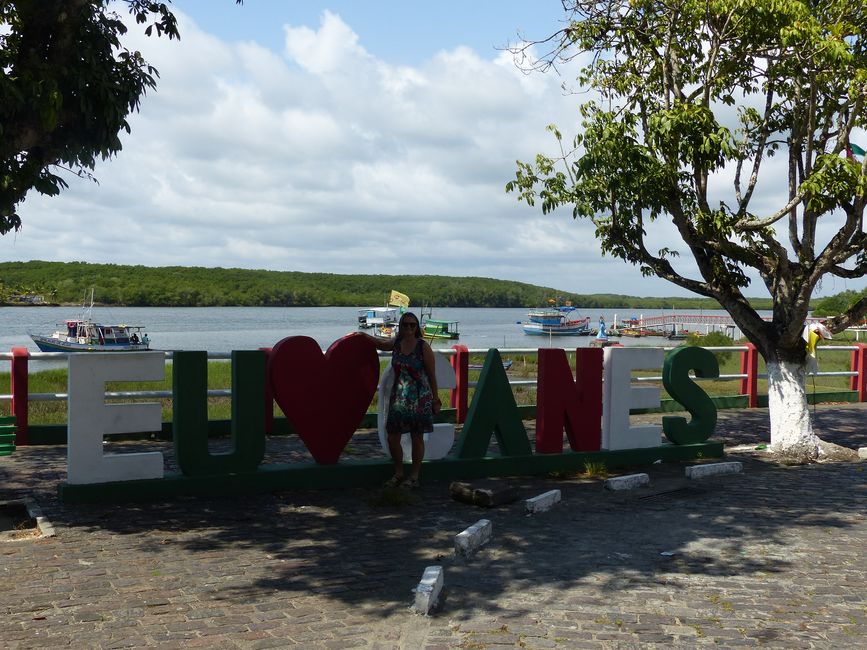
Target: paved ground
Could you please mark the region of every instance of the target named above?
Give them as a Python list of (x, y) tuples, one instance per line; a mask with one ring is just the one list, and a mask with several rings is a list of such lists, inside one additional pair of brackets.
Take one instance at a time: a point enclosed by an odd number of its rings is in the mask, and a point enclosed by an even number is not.
[[(406, 506), (387, 502), (380, 490), (290, 492), (224, 501), (185, 498), (171, 503), (125, 506), (61, 506), (53, 495), (64, 470), (64, 448), (23, 448), (0, 460), (0, 500), (34, 496), (58, 531), (56, 537), (0, 542), (0, 647), (118, 648), (122, 647), (485, 648), (621, 648), (723, 646), (867, 648), (867, 462), (784, 467), (767, 463), (753, 447), (767, 439), (767, 411), (722, 412), (718, 433), (746, 465), (745, 474), (687, 483), (679, 464), (650, 466), (652, 486), (627, 495), (604, 492), (599, 478), (514, 479), (524, 498), (555, 487), (563, 490), (563, 502), (546, 514), (526, 516), (521, 502), (488, 511), (450, 500), (446, 483), (427, 482)], [(867, 446), (867, 405), (817, 408), (816, 425), (824, 438), (854, 447)], [(447, 590), (441, 611), (427, 618), (410, 613), (411, 591), (427, 565), (443, 565)], [(482, 517), (493, 521), (494, 541), (470, 561), (453, 559), (453, 536)], [(269, 461), (296, 456), (284, 440), (269, 441)]]

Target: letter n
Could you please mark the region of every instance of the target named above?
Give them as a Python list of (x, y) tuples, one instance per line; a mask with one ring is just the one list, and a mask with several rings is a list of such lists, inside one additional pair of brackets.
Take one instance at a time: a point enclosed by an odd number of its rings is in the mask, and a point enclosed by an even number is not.
[(599, 451), (601, 445), (602, 390), (603, 349), (579, 348), (576, 352), (576, 378), (574, 382), (565, 351), (561, 349), (538, 349), (536, 444), (536, 453), (561, 453), (563, 449), (563, 434), (565, 430), (572, 451)]
[(201, 476), (255, 471), (264, 457), (265, 445), (265, 419), (264, 408), (266, 354), (258, 350), (231, 352), (232, 376), (232, 405), (231, 438), (233, 449), (225, 453), (211, 454), (208, 447), (207, 380), (207, 353), (200, 351), (175, 351), (173, 358), (173, 396), (174, 402), (173, 435), (177, 462), (184, 475)]

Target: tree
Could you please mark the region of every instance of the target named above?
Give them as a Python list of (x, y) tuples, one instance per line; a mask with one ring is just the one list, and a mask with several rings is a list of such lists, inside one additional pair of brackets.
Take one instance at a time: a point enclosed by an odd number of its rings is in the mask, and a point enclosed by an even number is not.
[[(119, 132), (130, 132), (127, 115), (139, 109), (142, 96), (156, 85), (157, 71), (136, 51), (129, 51), (120, 40), (127, 30), (119, 15), (107, 8), (108, 0), (0, 0), (0, 235), (22, 227), (18, 207), (31, 189), (54, 197), (68, 184), (57, 172), (63, 170), (88, 179), (98, 158), (107, 159), (122, 149)], [(123, 0), (137, 23), (145, 26), (145, 34), (180, 38), (175, 18), (166, 3), (147, 0)]]
[[(533, 163), (518, 162), (516, 176), (506, 187), (532, 206), (538, 198), (543, 212), (571, 205), (573, 217), (592, 220), (602, 251), (638, 266), (644, 275), (656, 275), (690, 291), (718, 300), (765, 359), (768, 371), (772, 450), (790, 457), (813, 460), (831, 449), (813, 433), (805, 394), (805, 345), (802, 335), (812, 293), (825, 275), (862, 279), (867, 273), (864, 222), (867, 159), (855, 160), (850, 135), (867, 124), (867, 36), (867, 3), (847, 0), (563, 0), (569, 24), (548, 39), (515, 49), (527, 55), (543, 43), (551, 47), (529, 67), (545, 70), (581, 56), (587, 57), (577, 81), (599, 97), (580, 106), (581, 132), (568, 148), (556, 126), (549, 127), (561, 145), (557, 157), (539, 155)], [(750, 284), (748, 269), (756, 269), (773, 301), (773, 318), (764, 320), (742, 291)], [(758, 213), (753, 206), (760, 177), (765, 189), (787, 178), (786, 198), (773, 213)], [(680, 251), (663, 246), (654, 253), (650, 238), (660, 227), (682, 239), (696, 270), (676, 259)], [(863, 296), (825, 324), (835, 333), (864, 318), (867, 301)], [(768, 170), (768, 160), (777, 153), (785, 159), (785, 173)]]

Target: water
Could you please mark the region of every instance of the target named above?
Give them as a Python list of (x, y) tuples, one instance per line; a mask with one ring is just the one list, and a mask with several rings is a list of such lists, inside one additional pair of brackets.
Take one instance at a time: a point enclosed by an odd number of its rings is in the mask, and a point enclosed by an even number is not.
[[(271, 347), (284, 337), (298, 335), (311, 336), (324, 348), (345, 334), (356, 331), (358, 307), (303, 307), (281, 308), (238, 307), (186, 308), (141, 307), (95, 307), (94, 319), (105, 324), (145, 325), (153, 349), (204, 350), (214, 352)], [(434, 341), (433, 347), (448, 347), (459, 342), (471, 349), (560, 347), (564, 348), (587, 347), (593, 337), (550, 337), (525, 335), (518, 323), (527, 319), (527, 308), (434, 308), (433, 318), (459, 321), (460, 341)], [(9, 351), (13, 347), (26, 347), (34, 352), (39, 352), (27, 332), (52, 333), (59, 322), (80, 316), (81, 309), (73, 307), (1, 307), (0, 315), (0, 351)], [(579, 310), (582, 316), (590, 316), (595, 327), (601, 315), (610, 326), (614, 320), (640, 316), (647, 317), (665, 315), (662, 310), (614, 310), (587, 309)], [(667, 339), (656, 337), (632, 338), (622, 337), (619, 342), (628, 346), (649, 346), (672, 345)], [(724, 311), (676, 310), (680, 314), (727, 315)], [(686, 325), (688, 329), (704, 332), (704, 327)]]

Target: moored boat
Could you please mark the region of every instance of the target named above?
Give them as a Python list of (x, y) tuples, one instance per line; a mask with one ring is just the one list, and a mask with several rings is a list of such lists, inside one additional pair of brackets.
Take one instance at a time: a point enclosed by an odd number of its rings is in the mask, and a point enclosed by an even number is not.
[(359, 310), (358, 315), (358, 328), (363, 329), (372, 329), (372, 335), (382, 338), (393, 338), (397, 332), (397, 327), (400, 317), (409, 306), (409, 297), (405, 294), (392, 290), (384, 307), (370, 307)]
[(454, 340), (459, 338), (458, 321), (428, 319), (422, 322), (422, 333), (424, 338), (435, 339), (447, 339)]
[(90, 305), (84, 309), (80, 318), (65, 320), (51, 335), (28, 332), (30, 337), (42, 352), (122, 352), (145, 351), (150, 349), (149, 338), (142, 325), (115, 324), (106, 325), (93, 320), (93, 290), (91, 290)]
[(396, 324), (400, 316), (400, 307), (370, 307), (362, 309), (358, 311), (358, 327), (361, 329), (379, 328), (385, 326), (390, 326)]
[(112, 325), (104, 325), (86, 318), (65, 321), (65, 329), (58, 328), (50, 335), (30, 333), (30, 337), (42, 352), (116, 352), (145, 351), (150, 349), (148, 336), (143, 326), (122, 324)]
[(529, 321), (521, 323), (524, 333), (530, 335), (561, 336), (576, 336), (589, 335), (591, 331), (589, 317), (581, 317), (576, 308), (571, 306), (553, 307), (529, 310), (528, 315)]

